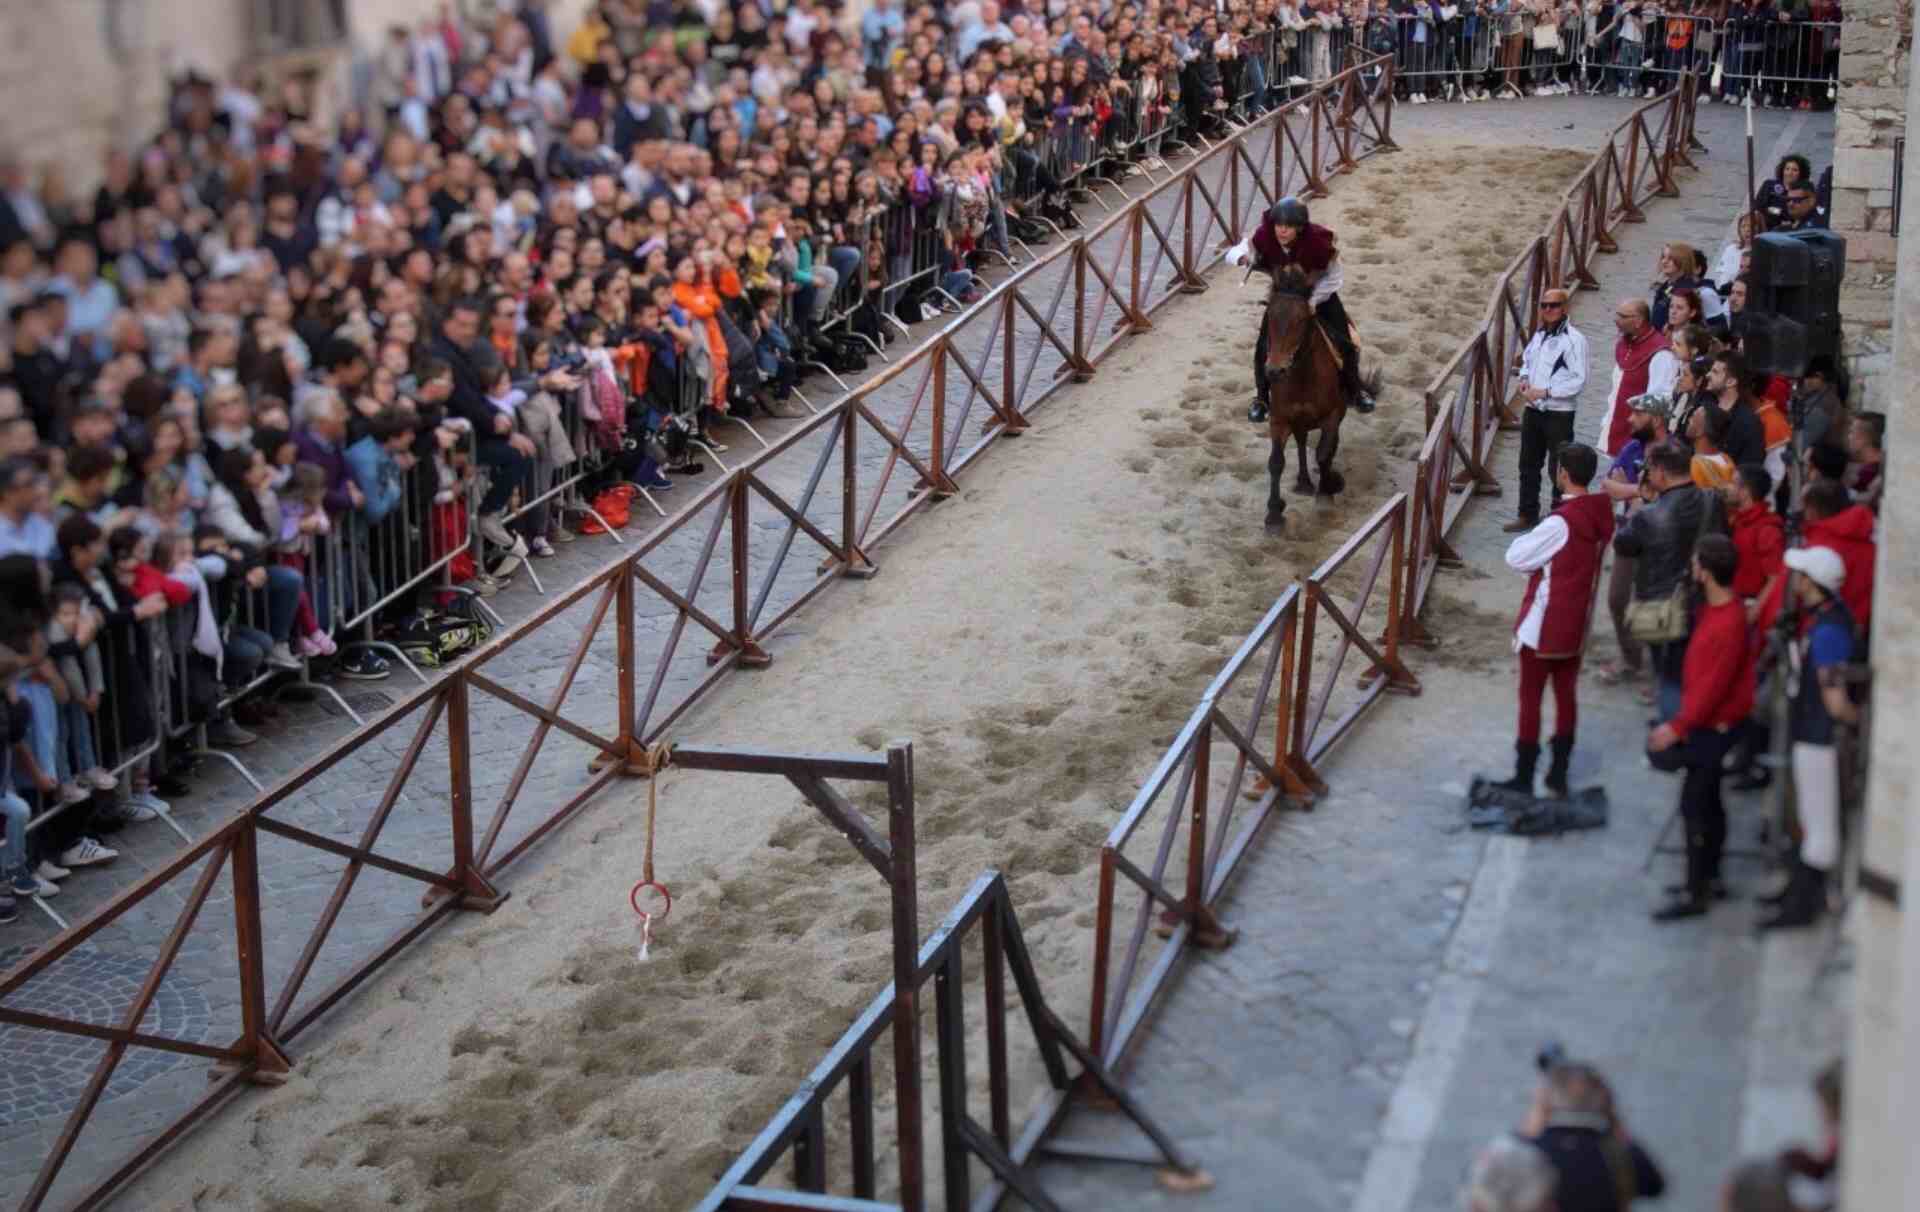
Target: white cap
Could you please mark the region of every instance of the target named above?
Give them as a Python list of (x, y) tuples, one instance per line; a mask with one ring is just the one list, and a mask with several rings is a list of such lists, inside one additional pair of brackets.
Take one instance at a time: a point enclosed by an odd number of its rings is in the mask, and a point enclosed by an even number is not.
[(1802, 574), (1830, 593), (1837, 593), (1845, 582), (1845, 566), (1838, 553), (1827, 547), (1805, 547), (1787, 550), (1784, 559), (1786, 567)]

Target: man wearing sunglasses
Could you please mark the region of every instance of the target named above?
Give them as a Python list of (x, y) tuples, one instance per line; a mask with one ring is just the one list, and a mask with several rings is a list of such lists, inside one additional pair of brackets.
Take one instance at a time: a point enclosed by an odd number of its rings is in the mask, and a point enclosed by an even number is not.
[(1533, 529), (1541, 517), (1541, 470), (1544, 463), (1548, 482), (1554, 484), (1552, 506), (1559, 506), (1557, 450), (1573, 439), (1576, 405), (1587, 378), (1588, 343), (1567, 317), (1569, 292), (1558, 288), (1546, 290), (1540, 302), (1539, 321), (1520, 358), (1520, 396), (1526, 401), (1521, 427), (1519, 516), (1503, 528), (1507, 534), (1522, 534)]

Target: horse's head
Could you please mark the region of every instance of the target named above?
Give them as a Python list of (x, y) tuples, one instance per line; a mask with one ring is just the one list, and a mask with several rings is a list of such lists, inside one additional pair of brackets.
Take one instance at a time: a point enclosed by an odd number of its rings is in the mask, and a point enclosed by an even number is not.
[(1291, 369), (1306, 340), (1312, 322), (1311, 286), (1304, 272), (1296, 266), (1287, 266), (1273, 276), (1267, 303), (1266, 319), (1268, 338), (1267, 368), (1270, 374), (1284, 373)]

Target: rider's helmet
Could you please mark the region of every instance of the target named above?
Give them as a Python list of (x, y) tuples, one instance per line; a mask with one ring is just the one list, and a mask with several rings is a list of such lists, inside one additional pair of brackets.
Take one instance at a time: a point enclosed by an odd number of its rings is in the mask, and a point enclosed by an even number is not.
[(1307, 205), (1297, 197), (1288, 196), (1275, 203), (1270, 209), (1267, 215), (1268, 224), (1278, 226), (1282, 225), (1300, 228), (1305, 227), (1309, 222), (1309, 213)]

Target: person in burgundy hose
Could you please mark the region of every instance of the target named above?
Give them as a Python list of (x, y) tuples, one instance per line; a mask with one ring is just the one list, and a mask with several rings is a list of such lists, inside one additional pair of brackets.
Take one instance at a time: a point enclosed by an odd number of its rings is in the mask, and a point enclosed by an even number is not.
[[(1338, 293), (1344, 281), (1335, 234), (1330, 229), (1311, 223), (1305, 202), (1290, 195), (1275, 203), (1249, 238), (1227, 252), (1229, 264), (1246, 265), (1271, 273), (1290, 266), (1300, 267), (1312, 285), (1311, 301), (1321, 324), (1340, 356), (1342, 385), (1355, 412), (1371, 413), (1376, 405), (1361, 379), (1358, 350), (1353, 343), (1351, 322)], [(1266, 420), (1268, 404), (1266, 370), (1268, 335), (1263, 319), (1254, 350), (1255, 398), (1247, 414), (1256, 423)]]
[(1577, 680), (1591, 617), (1595, 587), (1615, 525), (1608, 496), (1587, 491), (1600, 465), (1598, 453), (1589, 446), (1570, 442), (1557, 451), (1556, 490), (1563, 500), (1540, 523), (1511, 543), (1505, 556), (1509, 568), (1529, 575), (1514, 633), (1514, 647), (1520, 659), (1519, 705), (1515, 776), (1499, 786), (1531, 795), (1540, 751), (1541, 701), (1544, 690), (1551, 683), (1556, 711), (1551, 763), (1544, 783), (1550, 794), (1563, 797), (1568, 793), (1568, 770), (1577, 721)]
[(1670, 899), (1652, 912), (1654, 922), (1670, 922), (1704, 915), (1721, 888), (1720, 862), (1728, 827), (1721, 795), (1722, 765), (1753, 707), (1758, 644), (1746, 618), (1745, 607), (1733, 590), (1738, 558), (1731, 539), (1713, 533), (1698, 540), (1690, 573), (1704, 596), (1685, 652), (1679, 712), (1650, 731), (1646, 747), (1658, 767), (1674, 769), (1676, 757), (1685, 770), (1680, 803), (1686, 834), (1686, 879), (1668, 890)]

